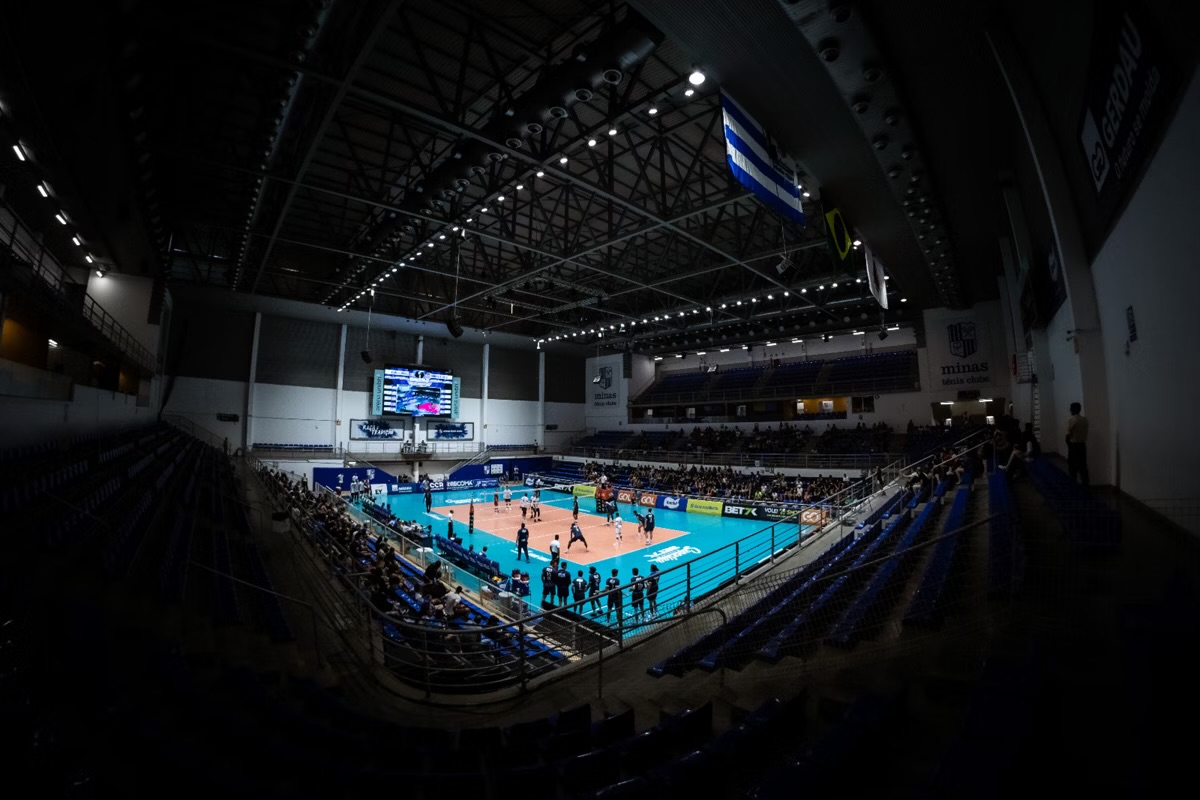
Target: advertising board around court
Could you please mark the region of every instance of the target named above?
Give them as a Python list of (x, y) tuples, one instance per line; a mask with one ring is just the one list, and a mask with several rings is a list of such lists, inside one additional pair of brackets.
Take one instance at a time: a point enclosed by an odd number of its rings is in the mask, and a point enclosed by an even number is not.
[(782, 521), (796, 521), (796, 515), (800, 513), (800, 521), (807, 525), (821, 525), (825, 520), (824, 510), (816, 508), (804, 508), (795, 504), (751, 502), (737, 502), (725, 501), (721, 516), (777, 522)]
[(721, 516), (723, 511), (724, 503), (723, 501), (689, 498), (686, 507), (688, 512), (714, 516)]
[(596, 486), (589, 484), (575, 484), (573, 487), (572, 492), (575, 496), (594, 497), (596, 492)]
[(644, 507), (653, 508), (657, 506), (658, 494), (645, 492), (638, 498), (638, 504)]
[(688, 503), (689, 501), (687, 497), (681, 497), (669, 495), (658, 495), (656, 503), (657, 508), (669, 510), (683, 511), (687, 510)]
[(618, 503), (633, 504), (636, 496), (632, 489), (618, 489), (616, 494)]

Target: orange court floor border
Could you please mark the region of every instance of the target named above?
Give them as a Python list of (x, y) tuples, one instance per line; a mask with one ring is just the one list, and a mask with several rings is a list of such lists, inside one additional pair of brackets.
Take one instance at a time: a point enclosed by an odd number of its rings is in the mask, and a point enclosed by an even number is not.
[[(646, 547), (644, 536), (638, 533), (637, 518), (623, 518), (622, 543), (616, 546), (613, 524), (605, 524), (605, 517), (580, 510), (578, 524), (589, 546), (585, 548), (582, 542), (577, 542), (568, 550), (572, 513), (570, 509), (543, 504), (540, 521), (525, 520), (529, 533), (529, 549), (548, 555), (554, 535), (559, 534), (562, 558), (569, 562), (586, 566), (609, 558), (620, 552)], [(476, 504), (475, 529), (514, 543), (521, 523), (520, 505), (514, 502), (510, 511), (505, 511), (502, 503), (498, 514), (494, 512), (491, 504)], [(433, 512), (446, 517), (453, 510), (455, 519), (455, 533), (469, 545), (467, 507), (462, 505), (433, 507)], [(653, 542), (654, 547), (684, 535), (689, 531), (660, 527), (655, 528)], [(446, 531), (444, 522), (440, 527), (434, 523), (434, 535), (444, 536)]]

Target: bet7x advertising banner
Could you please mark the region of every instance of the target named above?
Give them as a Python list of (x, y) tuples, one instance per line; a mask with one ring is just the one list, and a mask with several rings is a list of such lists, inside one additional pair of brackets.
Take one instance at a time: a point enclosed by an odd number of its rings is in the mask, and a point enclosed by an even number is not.
[(805, 526), (822, 525), (826, 517), (825, 511), (820, 508), (778, 503), (744, 503), (725, 501), (722, 516), (769, 521), (796, 521), (797, 515)]

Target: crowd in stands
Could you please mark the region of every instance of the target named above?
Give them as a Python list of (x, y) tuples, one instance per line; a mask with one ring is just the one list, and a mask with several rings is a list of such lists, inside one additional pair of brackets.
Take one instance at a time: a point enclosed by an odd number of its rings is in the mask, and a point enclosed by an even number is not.
[[(456, 623), (456, 629), (468, 625), (500, 624), (496, 621), (474, 617), (466, 604), (461, 603), (461, 590), (446, 591), (436, 580), (424, 580), (404, 569), (388, 543), (370, 534), (366, 523), (355, 520), (348, 512), (348, 506), (330, 494), (315, 495), (302, 480), (289, 478), (286, 474), (264, 468), (260, 474), (265, 482), (274, 486), (279, 496), (287, 499), (289, 508), (311, 518), (323, 535), (316, 538), (317, 545), (326, 559), (345, 576), (358, 588), (369, 597), (376, 609), (395, 619), (433, 625)], [(401, 521), (392, 517), (390, 527), (413, 537), (423, 536), (425, 528), (414, 521)], [(405, 597), (412, 602), (401, 602)]]
[(782, 502), (819, 502), (849, 487), (853, 481), (847, 478), (824, 476), (812, 478), (793, 477), (771, 473), (743, 473), (726, 466), (710, 466), (671, 467), (660, 465), (621, 466), (591, 462), (584, 467), (584, 474), (590, 480), (599, 480), (613, 474), (620, 484), (635, 488), (676, 494), (738, 500), (766, 500)]

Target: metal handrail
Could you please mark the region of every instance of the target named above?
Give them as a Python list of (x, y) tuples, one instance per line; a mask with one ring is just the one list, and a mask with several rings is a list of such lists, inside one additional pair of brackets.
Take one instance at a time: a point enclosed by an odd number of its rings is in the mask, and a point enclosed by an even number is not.
[[(13, 220), (12, 230), (5, 231), (1, 226), (0, 230), (8, 234), (6, 244), (9, 253), (29, 266), (31, 271), (50, 291), (53, 296), (64, 306), (71, 305), (66, 296), (67, 286), (86, 287), (73, 281), (55, 255), (42, 244), (38, 253), (33, 253), (18, 234), (22, 232), (31, 243), (38, 239), (9, 204), (0, 199), (0, 206)], [(97, 331), (121, 351), (147, 370), (154, 371), (156, 365), (154, 356), (88, 294), (84, 293), (80, 313)]]

